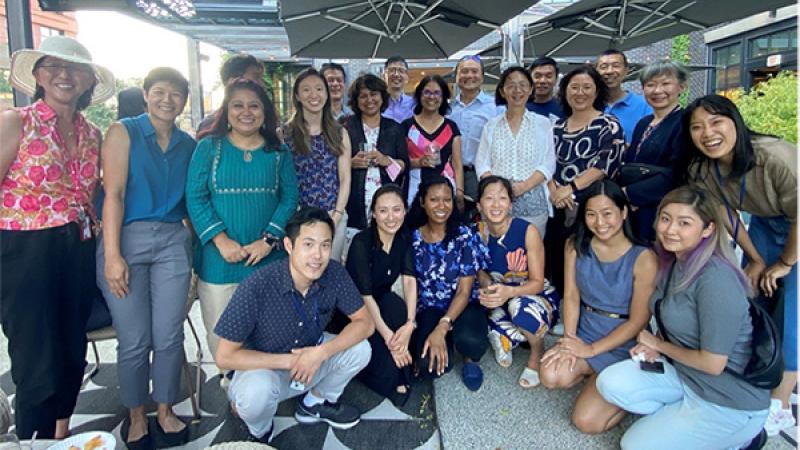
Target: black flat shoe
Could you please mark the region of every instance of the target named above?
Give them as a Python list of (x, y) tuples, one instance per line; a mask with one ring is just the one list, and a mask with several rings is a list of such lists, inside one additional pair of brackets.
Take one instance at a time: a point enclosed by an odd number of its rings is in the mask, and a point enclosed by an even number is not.
[(402, 393), (396, 391), (390, 400), (394, 406), (398, 407), (402, 407), (406, 405), (410, 397), (411, 393), (411, 387), (406, 385), (406, 391)]
[(188, 442), (189, 433), (188, 424), (182, 430), (174, 432), (168, 432), (164, 431), (159, 422), (156, 420), (155, 434), (156, 448), (173, 447), (183, 445)]
[(136, 441), (126, 442), (126, 445), (129, 450), (155, 450), (155, 446), (150, 434), (146, 434)]

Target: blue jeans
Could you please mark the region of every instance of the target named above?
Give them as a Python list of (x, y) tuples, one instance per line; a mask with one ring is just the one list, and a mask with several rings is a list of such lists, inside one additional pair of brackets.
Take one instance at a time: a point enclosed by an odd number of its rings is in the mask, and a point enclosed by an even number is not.
[[(748, 233), (754, 246), (764, 260), (768, 267), (776, 262), (783, 251), (791, 224), (785, 217), (769, 217), (769, 218), (753, 216), (750, 222)], [(787, 371), (797, 371), (797, 264), (795, 264), (789, 274), (783, 277), (784, 294), (783, 329), (783, 352)]]
[(674, 366), (664, 361), (665, 374), (660, 374), (642, 371), (633, 359), (626, 359), (604, 369), (597, 378), (596, 385), (599, 392), (607, 401), (627, 411), (645, 416), (635, 422), (625, 433), (621, 442), (622, 449), (670, 450), (675, 449), (690, 450), (737, 449), (747, 444), (762, 429), (768, 414), (768, 409), (756, 411), (739, 410), (714, 404), (701, 398), (681, 381)]

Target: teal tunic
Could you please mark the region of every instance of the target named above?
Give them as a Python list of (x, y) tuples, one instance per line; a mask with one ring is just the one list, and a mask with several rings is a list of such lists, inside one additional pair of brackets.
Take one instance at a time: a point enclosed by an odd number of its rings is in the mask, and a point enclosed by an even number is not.
[(203, 281), (215, 284), (239, 283), (253, 271), (275, 260), (285, 256), (285, 252), (274, 250), (257, 264), (253, 266), (245, 266), (246, 259), (233, 265), (225, 261), (211, 239), (224, 230), (228, 237), (244, 246), (260, 238), (267, 232), (278, 237), (284, 237), (284, 228), (291, 214), (295, 211), (298, 198), (297, 182), (291, 154), (288, 148), (284, 145), (277, 149), (251, 151), (251, 161), (245, 161), (245, 152), (235, 147), (227, 138), (207, 137), (199, 142), (190, 163), (186, 192), (187, 207), (198, 241), (195, 256), (195, 270)]

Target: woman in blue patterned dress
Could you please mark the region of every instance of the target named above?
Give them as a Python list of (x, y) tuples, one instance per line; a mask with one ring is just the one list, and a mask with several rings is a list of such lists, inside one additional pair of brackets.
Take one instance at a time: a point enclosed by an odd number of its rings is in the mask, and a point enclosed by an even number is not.
[(293, 86), (292, 101), (295, 112), (283, 131), (286, 141), (293, 153), (299, 192), (299, 205), (319, 207), (329, 212), (335, 224), (335, 229), (331, 258), (339, 262), (344, 248), (347, 221), (346, 208), (350, 192), (351, 162), (350, 140), (347, 132), (335, 119), (332, 112), (328, 85), (323, 76), (313, 68), (309, 68), (299, 74)]
[(600, 433), (616, 425), (624, 415), (624, 411), (605, 400), (597, 391), (596, 382), (597, 376), (605, 367), (629, 357), (628, 350), (634, 346), (636, 337), (645, 327), (650, 317), (648, 301), (655, 287), (657, 264), (655, 253), (643, 246), (637, 245), (628, 216), (630, 208), (627, 198), (619, 186), (608, 180), (601, 180), (588, 187), (578, 211), (579, 221), (574, 235), (567, 244), (565, 251), (565, 290), (562, 303), (562, 311), (565, 334), (558, 344), (547, 351), (542, 359), (540, 374), (542, 384), (549, 389), (568, 389), (586, 380), (576, 400), (572, 415), (572, 423), (584, 433)]
[(558, 297), (555, 291), (544, 278), (544, 252), (543, 243), (536, 226), (520, 218), (512, 217), (512, 204), (513, 192), (511, 182), (504, 178), (492, 175), (482, 179), (479, 185), (479, 209), (484, 220), (478, 224), (479, 233), (488, 246), (490, 261), (488, 268), (479, 273), (480, 283), (482, 287), (479, 298), (482, 305), (489, 309), (489, 341), (493, 348), (497, 363), (503, 367), (509, 367), (512, 362), (512, 349), (524, 341), (530, 342), (531, 350), (527, 364), (519, 379), (520, 387), (531, 388), (539, 384), (539, 365), (544, 350), (543, 337), (557, 319)]
[(419, 295), (416, 314), (417, 327), (412, 337), (411, 349), (417, 364), (416, 369), (419, 377), (439, 377), (452, 367), (454, 347), (465, 357), (461, 377), (469, 390), (477, 390), (482, 384), (483, 374), (478, 362), (488, 347), (487, 333), (488, 325), (485, 309), (479, 304), (475, 280), (479, 270), (486, 267), (488, 256), (487, 250), (478, 235), (460, 223), (458, 216), (454, 211), (454, 189), (448, 179), (442, 176), (434, 175), (422, 183), (409, 213), (408, 224), (412, 232), (412, 244)]

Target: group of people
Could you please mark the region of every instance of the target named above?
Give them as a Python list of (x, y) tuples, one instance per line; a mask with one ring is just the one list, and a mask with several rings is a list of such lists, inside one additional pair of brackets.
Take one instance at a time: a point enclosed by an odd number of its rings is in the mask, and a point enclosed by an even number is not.
[[(771, 435), (794, 422), (788, 402), (796, 382), (797, 157), (793, 145), (749, 130), (732, 101), (716, 95), (701, 97), (683, 108), (678, 100), (687, 83), (687, 70), (672, 62), (656, 62), (641, 70), (642, 97), (621, 88), (629, 67), (624, 54), (612, 49), (559, 78), (557, 62), (547, 58), (503, 71), (493, 97), (483, 91), (483, 62), (469, 55), (455, 65), (457, 95), (439, 75), (426, 75), (407, 96), (408, 64), (400, 57), (387, 59), (382, 77), (364, 73), (347, 86), (345, 69), (333, 62), (298, 74), (292, 89), (293, 116), (281, 122), (262, 81), (263, 65), (244, 54), (228, 59), (220, 72), (226, 88), (222, 106), (201, 123), (195, 138), (175, 126), (189, 96), (188, 81), (173, 68), (154, 68), (143, 81), (144, 113), (114, 122), (104, 137), (79, 111), (113, 95), (113, 78), (75, 39), (55, 37), (12, 56), (11, 83), (36, 99), (32, 105), (0, 112), (0, 246), (0, 312), (16, 388), (16, 431), (22, 437), (66, 438), (85, 366), (85, 328), (95, 284), (101, 289), (117, 332), (120, 397), (131, 413), (123, 431), (129, 449), (178, 445), (187, 439), (187, 426), (174, 413), (183, 359), (183, 328), (193, 271), (208, 341), (233, 409), (256, 439), (269, 442), (279, 401), (300, 395), (295, 414), (297, 421), (349, 428), (359, 423), (359, 410), (338, 400), (353, 377), (399, 406), (405, 404), (417, 380), (442, 376), (462, 357), (461, 377), (466, 388), (477, 391), (485, 380), (480, 360), (491, 346), (497, 365), (510, 367), (516, 347), (527, 342), (531, 351), (518, 381), (520, 388), (566, 389), (584, 383), (572, 411), (572, 424), (587, 434), (612, 429), (628, 413), (643, 415), (623, 436), (622, 448), (737, 448), (747, 445), (765, 425)], [(760, 291), (783, 309), (785, 380), (772, 393), (741, 378), (751, 354), (752, 330), (748, 298)], [(149, 430), (145, 405), (150, 398), (158, 404), (156, 429)], [(564, 335), (548, 350), (543, 339), (561, 320)], [(747, 257), (743, 270), (732, 254), (731, 236)], [(664, 324), (657, 333), (647, 325), (657, 309)], [(662, 364), (660, 373), (642, 371), (639, 361)], [(747, 228), (739, 213), (751, 214)]]

